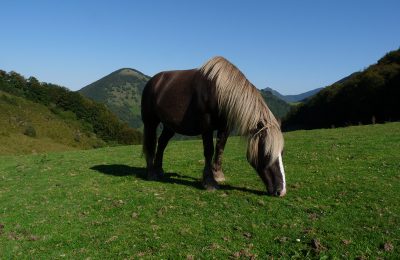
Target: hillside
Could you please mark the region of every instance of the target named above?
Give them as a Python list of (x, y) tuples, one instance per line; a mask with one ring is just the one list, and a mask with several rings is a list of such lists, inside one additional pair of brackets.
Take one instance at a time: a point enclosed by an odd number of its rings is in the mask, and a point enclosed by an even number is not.
[(272, 92), (272, 94), (289, 103), (293, 103), (300, 102), (304, 100), (313, 96), (322, 90), (324, 88), (319, 88), (315, 89), (302, 93), (294, 95), (284, 95), (275, 90), (271, 88), (268, 87), (264, 89), (264, 90)]
[(67, 111), (55, 114), (46, 106), (0, 91), (0, 155), (39, 153), (55, 151), (61, 151), (81, 149), (86, 149), (104, 146), (105, 142), (91, 131), (87, 127), (82, 121), (77, 120), (75, 115), (71, 112)]
[(344, 79), (337, 82), (332, 85), (325, 88), (316, 95), (294, 109), (289, 114), (284, 123), (284, 129), (300, 129), (325, 128), (335, 126), (344, 126), (358, 124), (367, 124), (390, 121), (400, 120), (400, 49), (387, 54), (376, 63), (370, 66), (362, 72), (354, 73)]
[(268, 91), (264, 89), (259, 91), (270, 109), (277, 118), (281, 119), (285, 117), (289, 111), (290, 111), (291, 107), (288, 103), (274, 95), (269, 91)]
[[(40, 82), (34, 77), (27, 79), (15, 72), (11, 72), (7, 73), (0, 70), (0, 88), (3, 108), (0, 113), (3, 122), (9, 121), (12, 126), (14, 120), (22, 127), (26, 127), (35, 122), (32, 128), (37, 129), (39, 138), (49, 138), (54, 141), (60, 138), (59, 143), (75, 146), (79, 144), (70, 144), (71, 131), (78, 131), (74, 139), (86, 140), (81, 135), (83, 134), (91, 138), (94, 136), (97, 141), (89, 142), (95, 146), (100, 142), (110, 144), (136, 144), (141, 142), (141, 133), (123, 123), (110, 111), (103, 105), (94, 101), (87, 99), (80, 94), (59, 86), (52, 84)], [(12, 134), (21, 130), (15, 126), (10, 127), (6, 122), (0, 129), (5, 137), (9, 136), (11, 140)], [(62, 124), (72, 126), (69, 130), (66, 129), (60, 130), (51, 123), (58, 124)], [(20, 119), (15, 119), (15, 115), (21, 115)], [(57, 123), (52, 121), (52, 118), (57, 118)], [(64, 133), (66, 140), (62, 141)], [(43, 122), (43, 117), (47, 122)], [(41, 130), (39, 126), (42, 125)]]
[(136, 70), (127, 68), (123, 68), (116, 71), (79, 90), (80, 93), (87, 97), (104, 104), (112, 111), (123, 121), (128, 123), (130, 127), (138, 128), (142, 125), (140, 111), (140, 105), (142, 92), (145, 85), (150, 77)]
[(397, 259), (400, 254), (400, 203), (400, 172), (400, 123), (364, 126), (285, 133), (285, 151), (284, 163), (287, 176), (287, 195), (282, 198), (266, 196), (264, 186), (256, 173), (247, 162), (245, 143), (239, 138), (233, 137), (228, 140), (224, 155), (223, 168), (227, 179), (216, 192), (205, 192), (200, 183), (204, 162), (201, 140), (172, 142), (167, 147), (164, 164), (167, 177), (161, 181), (146, 181), (141, 145), (110, 147), (93, 150), (23, 156), (0, 156), (0, 259), (240, 259)]

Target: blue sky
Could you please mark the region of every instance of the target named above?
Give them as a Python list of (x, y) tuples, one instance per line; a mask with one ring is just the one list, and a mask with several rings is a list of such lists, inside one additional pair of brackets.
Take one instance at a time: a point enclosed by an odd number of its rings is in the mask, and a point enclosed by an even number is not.
[(386, 53), (400, 47), (400, 1), (379, 0), (373, 1), (306, 0), (280, 1), (216, 1), (161, 1), (91, 1), (87, 0), (75, 1), (23, 1), (0, 1), (0, 70), (19, 72), (26, 77), (35, 76), (41, 81), (54, 83), (76, 90), (120, 68), (127, 67), (135, 68), (150, 76), (162, 70), (187, 69), (201, 66), (208, 59), (216, 55), (222, 55), (238, 66), (253, 84), (260, 88), (271, 87), (285, 94), (295, 94), (330, 84), (375, 62)]

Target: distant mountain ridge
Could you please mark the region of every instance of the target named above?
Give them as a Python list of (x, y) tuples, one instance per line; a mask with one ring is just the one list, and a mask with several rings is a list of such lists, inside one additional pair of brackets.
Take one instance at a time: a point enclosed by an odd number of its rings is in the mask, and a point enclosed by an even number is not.
[(313, 96), (322, 90), (324, 88), (318, 88), (302, 93), (295, 95), (284, 95), (273, 89), (268, 87), (267, 86), (264, 90), (270, 91), (273, 94), (283, 100), (290, 103), (290, 102), (294, 103), (295, 102), (300, 102), (304, 100)]
[(150, 78), (150, 77), (137, 70), (130, 68), (123, 68), (113, 72), (106, 76), (86, 86), (79, 90), (80, 93), (87, 97), (104, 104), (119, 117), (122, 121), (127, 122), (129, 126), (136, 128), (141, 127), (140, 105), (142, 92), (145, 85)]
[[(143, 89), (150, 77), (137, 70), (129, 68), (123, 68), (113, 72), (106, 76), (84, 87), (80, 90), (78, 92), (91, 99), (104, 104), (112, 111), (123, 121), (128, 123), (131, 127), (138, 128), (142, 127), (142, 123), (140, 110), (141, 104), (141, 97)], [(283, 118), (289, 112), (290, 108), (289, 104), (273, 95), (268, 91), (260, 91), (261, 94), (269, 107), (276, 117)]]

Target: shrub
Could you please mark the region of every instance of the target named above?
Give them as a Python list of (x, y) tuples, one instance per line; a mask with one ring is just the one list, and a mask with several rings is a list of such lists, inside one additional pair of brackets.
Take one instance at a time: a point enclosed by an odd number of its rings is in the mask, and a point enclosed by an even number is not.
[(25, 129), (23, 134), (30, 137), (35, 137), (37, 136), (35, 128), (31, 125), (28, 125)]

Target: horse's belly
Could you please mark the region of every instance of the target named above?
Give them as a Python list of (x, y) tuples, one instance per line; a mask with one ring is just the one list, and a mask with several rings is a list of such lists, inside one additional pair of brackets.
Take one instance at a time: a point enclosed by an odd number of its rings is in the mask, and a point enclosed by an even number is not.
[(168, 121), (165, 117), (161, 121), (163, 124), (171, 129), (175, 132), (180, 134), (185, 135), (193, 136), (202, 134), (206, 132), (214, 130), (214, 128), (209, 115), (205, 114), (201, 115), (197, 114), (188, 114), (183, 117), (172, 117), (168, 118)]

